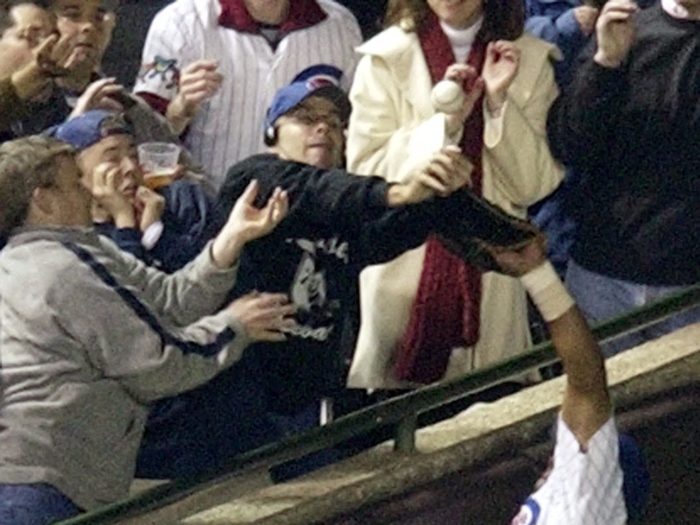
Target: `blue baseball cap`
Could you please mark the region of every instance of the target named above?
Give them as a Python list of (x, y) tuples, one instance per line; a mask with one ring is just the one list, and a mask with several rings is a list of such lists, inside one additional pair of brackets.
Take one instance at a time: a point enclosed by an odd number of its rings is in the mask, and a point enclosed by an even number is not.
[(119, 135), (126, 135), (133, 136), (133, 128), (122, 115), (103, 110), (91, 110), (56, 127), (51, 133), (54, 138), (71, 145), (78, 150), (83, 150), (95, 144), (108, 136)]
[(265, 134), (270, 133), (279, 118), (297, 106), (304, 100), (312, 95), (326, 98), (335, 104), (339, 111), (342, 120), (346, 122), (350, 115), (351, 105), (346, 93), (340, 87), (340, 81), (343, 75), (342, 70), (330, 65), (320, 64), (309, 67), (296, 76), (291, 83), (277, 92), (267, 112), (265, 120)]

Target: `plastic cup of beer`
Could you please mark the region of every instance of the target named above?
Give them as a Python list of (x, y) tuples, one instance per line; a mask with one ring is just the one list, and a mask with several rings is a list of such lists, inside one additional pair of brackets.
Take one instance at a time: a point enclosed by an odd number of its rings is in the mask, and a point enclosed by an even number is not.
[(140, 165), (144, 171), (145, 182), (146, 186), (153, 190), (167, 185), (173, 182), (178, 167), (178, 163), (181, 147), (175, 144), (160, 142), (143, 143), (137, 147)]

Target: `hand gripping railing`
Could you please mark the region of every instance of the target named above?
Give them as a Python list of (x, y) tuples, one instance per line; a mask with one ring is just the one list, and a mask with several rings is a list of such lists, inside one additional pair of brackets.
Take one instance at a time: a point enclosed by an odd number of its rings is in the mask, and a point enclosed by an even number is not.
[[(190, 495), (248, 471), (271, 467), (334, 446), (388, 424), (397, 424), (395, 448), (404, 452), (412, 452), (414, 448), (417, 415), (489, 388), (511, 378), (532, 370), (553, 364), (558, 360), (551, 342), (544, 342), (528, 352), (496, 365), (448, 382), (437, 383), (372, 406), (340, 418), (325, 426), (312, 429), (237, 456), (215, 471), (173, 481), (135, 496), (61, 523), (61, 525), (108, 525), (139, 516), (171, 504)], [(594, 335), (602, 343), (642, 329), (672, 316), (700, 305), (700, 283), (667, 296), (659, 301), (630, 311), (600, 323), (593, 328)]]

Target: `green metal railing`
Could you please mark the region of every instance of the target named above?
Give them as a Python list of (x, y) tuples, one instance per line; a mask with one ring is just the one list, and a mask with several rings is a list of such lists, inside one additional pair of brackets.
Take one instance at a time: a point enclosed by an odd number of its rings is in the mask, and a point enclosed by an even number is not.
[[(253, 470), (272, 467), (339, 444), (388, 424), (397, 424), (395, 448), (408, 452), (413, 451), (417, 415), (487, 389), (523, 373), (556, 363), (558, 359), (551, 342), (543, 342), (529, 352), (491, 367), (448, 382), (437, 383), (372, 406), (340, 418), (325, 426), (316, 428), (237, 456), (215, 471), (173, 481), (90, 513), (65, 521), (60, 525), (108, 525), (139, 516), (168, 505), (204, 489), (221, 483), (231, 478)], [(666, 296), (663, 300), (627, 312), (598, 324), (592, 330), (599, 342), (606, 342), (645, 328), (672, 316), (700, 305), (700, 284)]]

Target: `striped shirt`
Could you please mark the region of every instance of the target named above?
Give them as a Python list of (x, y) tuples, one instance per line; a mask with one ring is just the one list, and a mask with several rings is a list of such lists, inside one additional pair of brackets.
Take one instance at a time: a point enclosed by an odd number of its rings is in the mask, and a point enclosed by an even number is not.
[(560, 417), (557, 430), (557, 438), (553, 461), (553, 469), (544, 483), (522, 506), (520, 512), (513, 520), (511, 525), (625, 525), (627, 521), (627, 513), (623, 493), (623, 475), (619, 460), (619, 437), (613, 416), (591, 439), (586, 452), (582, 452), (578, 440)]
[(201, 164), (216, 187), (220, 186), (229, 167), (240, 160), (264, 151), (263, 134), (264, 115), (276, 92), (290, 82), (300, 72), (310, 66), (323, 63), (333, 65), (344, 71), (344, 87), (349, 88), (357, 61), (354, 49), (362, 40), (359, 26), (350, 11), (331, 0), (317, 0), (320, 7), (328, 16), (316, 25), (288, 33), (274, 51), (264, 36), (225, 28), (218, 25), (222, 7), (217, 0), (178, 0), (161, 11), (152, 22), (143, 52), (143, 66), (133, 90), (138, 93), (148, 93), (171, 100), (177, 92), (178, 71), (191, 62), (202, 59), (217, 59), (224, 79), (222, 87), (217, 95), (205, 103), (191, 124), (185, 138), (185, 144)]

